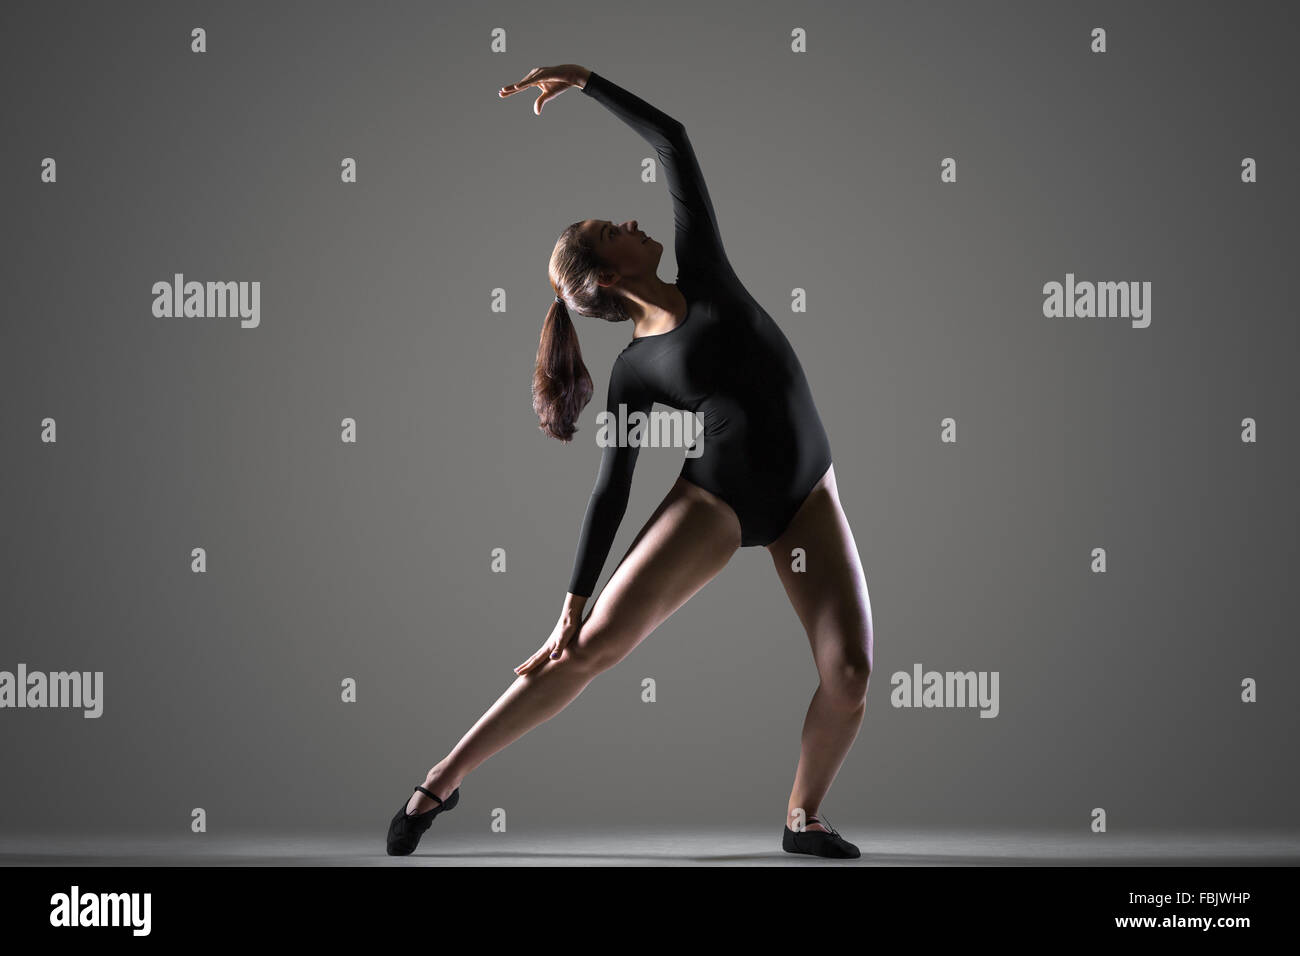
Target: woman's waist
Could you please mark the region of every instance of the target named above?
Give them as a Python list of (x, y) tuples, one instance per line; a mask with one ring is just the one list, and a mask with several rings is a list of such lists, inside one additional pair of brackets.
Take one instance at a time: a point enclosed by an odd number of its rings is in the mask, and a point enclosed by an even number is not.
[(815, 415), (796, 421), (782, 420), (768, 421), (730, 422), (720, 427), (712, 428), (707, 425), (696, 438), (694, 448), (690, 449), (689, 459), (714, 461), (725, 460), (741, 468), (747, 463), (764, 464), (825, 455), (829, 443), (826, 432), (819, 418)]

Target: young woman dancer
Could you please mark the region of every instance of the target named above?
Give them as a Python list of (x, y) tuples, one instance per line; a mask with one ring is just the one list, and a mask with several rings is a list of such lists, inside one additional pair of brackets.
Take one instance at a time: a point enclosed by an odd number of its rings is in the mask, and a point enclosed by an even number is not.
[[(614, 665), (721, 570), (739, 546), (766, 546), (810, 642), (820, 681), (806, 716), (783, 837), (785, 851), (832, 857), (859, 857), (859, 850), (816, 815), (861, 726), (873, 655), (873, 624), (867, 586), (854, 539), (840, 504), (829, 445), (802, 368), (781, 329), (741, 284), (725, 254), (710, 198), (684, 125), (607, 79), (575, 64), (536, 69), (498, 93), (503, 98), (533, 86), (543, 91), (533, 109), (576, 85), (654, 147), (672, 196), (678, 278), (670, 285), (656, 275), (663, 245), (639, 230), (636, 221), (583, 220), (564, 229), (548, 265), (556, 295), (544, 322), (532, 390), (542, 431), (567, 443), (593, 390), (567, 309), (611, 321), (632, 321), (633, 337), (614, 362), (608, 386), (608, 410), (649, 412), (654, 402), (697, 413), (703, 422), (700, 454), (686, 457), (680, 476), (634, 540), (586, 618), (581, 619), (626, 508), (638, 447), (607, 445), (584, 518), (570, 582), (559, 620), (544, 645), (515, 669), (519, 677), (435, 767), (391, 820), (387, 841), (389, 855), (410, 854), (437, 814), (457, 806), (461, 781), (479, 764), (570, 704), (597, 675)], [(805, 553), (807, 570), (791, 570), (796, 547)]]

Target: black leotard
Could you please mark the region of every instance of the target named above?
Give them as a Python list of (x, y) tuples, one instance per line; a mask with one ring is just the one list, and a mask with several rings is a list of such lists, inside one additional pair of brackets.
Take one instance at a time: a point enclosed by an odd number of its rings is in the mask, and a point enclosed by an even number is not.
[[(615, 360), (610, 376), (607, 407), (616, 416), (621, 403), (628, 412), (649, 412), (654, 402), (697, 413), (703, 424), (701, 455), (685, 459), (680, 475), (731, 505), (740, 521), (743, 546), (767, 545), (779, 537), (831, 463), (829, 444), (801, 365), (781, 329), (741, 284), (725, 255), (712, 204), (684, 125), (628, 91), (592, 71), (583, 91), (608, 109), (654, 147), (667, 180), (674, 211), (677, 284), (689, 305), (684, 319), (669, 332), (633, 338)], [(569, 591), (582, 597), (591, 595), (626, 507), (638, 447), (606, 446), (580, 535)]]

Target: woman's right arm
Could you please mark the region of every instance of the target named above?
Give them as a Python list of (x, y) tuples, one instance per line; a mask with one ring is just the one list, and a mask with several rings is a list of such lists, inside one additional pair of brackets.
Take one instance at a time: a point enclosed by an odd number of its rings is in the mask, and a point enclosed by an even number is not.
[(589, 499), (580, 534), (569, 585), (559, 620), (548, 639), (538, 651), (514, 669), (521, 677), (549, 659), (558, 659), (567, 645), (579, 632), (582, 622), (582, 611), (596, 584), (625, 511), (629, 497), (632, 477), (640, 446), (624, 444), (617, 423), (625, 420), (635, 412), (649, 413), (655, 398), (620, 354), (611, 371), (606, 407), (614, 422), (612, 442), (604, 447), (597, 477)]
[[(622, 444), (616, 426), (611, 443), (603, 449), (600, 467), (589, 500), (579, 538), (568, 590), (570, 595), (586, 598), (592, 594), (625, 511), (630, 492), (631, 481), (639, 450), (639, 446)], [(620, 354), (611, 371), (606, 408), (615, 423), (638, 411), (648, 414), (654, 401), (635, 372)]]

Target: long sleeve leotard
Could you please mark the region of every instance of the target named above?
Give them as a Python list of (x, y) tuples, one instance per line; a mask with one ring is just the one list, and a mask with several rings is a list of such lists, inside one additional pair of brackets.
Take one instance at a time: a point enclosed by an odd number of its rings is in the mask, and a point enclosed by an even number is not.
[[(686, 457), (680, 475), (724, 500), (736, 513), (742, 531), (741, 546), (767, 545), (778, 538), (831, 464), (830, 446), (802, 368), (780, 327), (744, 288), (725, 254), (710, 196), (683, 124), (593, 71), (583, 90), (654, 147), (672, 199), (679, 287), (688, 302), (687, 315), (669, 332), (633, 338), (617, 357), (610, 374), (606, 407), (613, 415), (649, 412), (655, 402), (696, 413), (703, 423), (698, 457)], [(582, 526), (569, 587), (570, 594), (589, 596), (593, 591), (625, 511), (638, 452), (636, 445), (606, 445)]]

